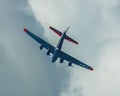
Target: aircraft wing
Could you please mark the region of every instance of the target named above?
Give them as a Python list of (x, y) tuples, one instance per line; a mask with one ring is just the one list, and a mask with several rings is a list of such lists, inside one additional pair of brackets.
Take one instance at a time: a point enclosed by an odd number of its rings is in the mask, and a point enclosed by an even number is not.
[(27, 28), (24, 28), (24, 32), (25, 32), (31, 37), (45, 48), (48, 50), (50, 50), (51, 53), (54, 53), (55, 47), (44, 40), (34, 34), (26, 29)]
[(64, 60), (69, 61), (67, 62), (73, 63), (84, 68), (89, 69), (87, 70), (92, 70), (94, 69), (90, 66), (80, 61), (69, 55), (62, 51), (61, 51), (59, 55), (59, 57), (63, 59)]

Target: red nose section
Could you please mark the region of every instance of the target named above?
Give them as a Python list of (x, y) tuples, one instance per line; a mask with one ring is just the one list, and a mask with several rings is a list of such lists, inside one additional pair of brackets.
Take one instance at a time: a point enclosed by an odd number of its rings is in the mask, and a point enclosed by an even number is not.
[(28, 32), (29, 31), (25, 28), (24, 27), (24, 32)]

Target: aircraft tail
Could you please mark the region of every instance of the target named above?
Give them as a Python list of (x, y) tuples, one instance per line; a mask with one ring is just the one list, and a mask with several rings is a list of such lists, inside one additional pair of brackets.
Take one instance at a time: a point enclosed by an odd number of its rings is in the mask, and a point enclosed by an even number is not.
[[(63, 33), (54, 28), (50, 26), (48, 27), (59, 36), (62, 36)], [(65, 38), (67, 40), (73, 43), (78, 44), (79, 44), (79, 43), (70, 37), (66, 35)], [(70, 28), (68, 27), (66, 31)]]

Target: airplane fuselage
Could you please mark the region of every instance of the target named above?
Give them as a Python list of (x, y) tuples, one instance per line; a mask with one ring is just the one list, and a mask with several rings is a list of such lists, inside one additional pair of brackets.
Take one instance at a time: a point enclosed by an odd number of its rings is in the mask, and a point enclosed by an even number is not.
[(60, 52), (60, 50), (56, 48), (55, 52), (54, 53), (52, 58), (52, 62), (55, 62), (57, 60), (59, 52)]
[(57, 45), (54, 53), (52, 58), (52, 62), (55, 62), (57, 60), (59, 52), (61, 51), (62, 47), (66, 34), (67, 30), (68, 32), (69, 26), (64, 33), (62, 35)]

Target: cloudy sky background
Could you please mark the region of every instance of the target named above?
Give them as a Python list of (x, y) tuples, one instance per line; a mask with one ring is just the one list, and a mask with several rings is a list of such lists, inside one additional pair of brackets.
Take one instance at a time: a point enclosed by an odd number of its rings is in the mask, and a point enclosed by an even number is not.
[[(120, 78), (119, 74), (120, 72), (120, 59), (119, 61), (120, 53), (120, 31), (120, 1), (118, 0), (82, 0), (52, 0), (54, 1), (46, 0), (18, 0), (20, 1), (13, 0), (9, 1), (5, 0), (0, 0), (0, 13), (1, 11), (0, 20), (0, 78), (1, 76), (0, 85), (0, 95), (5, 96), (39, 96), (37, 95), (44, 96), (103, 96), (119, 96), (120, 82), (119, 84)], [(36, 43), (28, 36), (23, 32), (23, 28), (26, 27), (33, 32), (48, 41), (54, 45), (56, 45), (59, 39), (55, 34), (48, 29), (49, 24), (50, 25), (62, 31), (64, 31), (67, 26), (71, 27), (68, 34), (81, 43), (79, 45), (75, 45), (70, 43), (66, 41), (64, 43), (63, 50), (67, 52), (77, 58), (81, 60), (94, 67), (93, 73), (77, 66), (71, 68), (65, 67), (68, 65), (60, 65), (51, 63), (51, 58), (46, 56), (46, 50), (40, 51)]]

